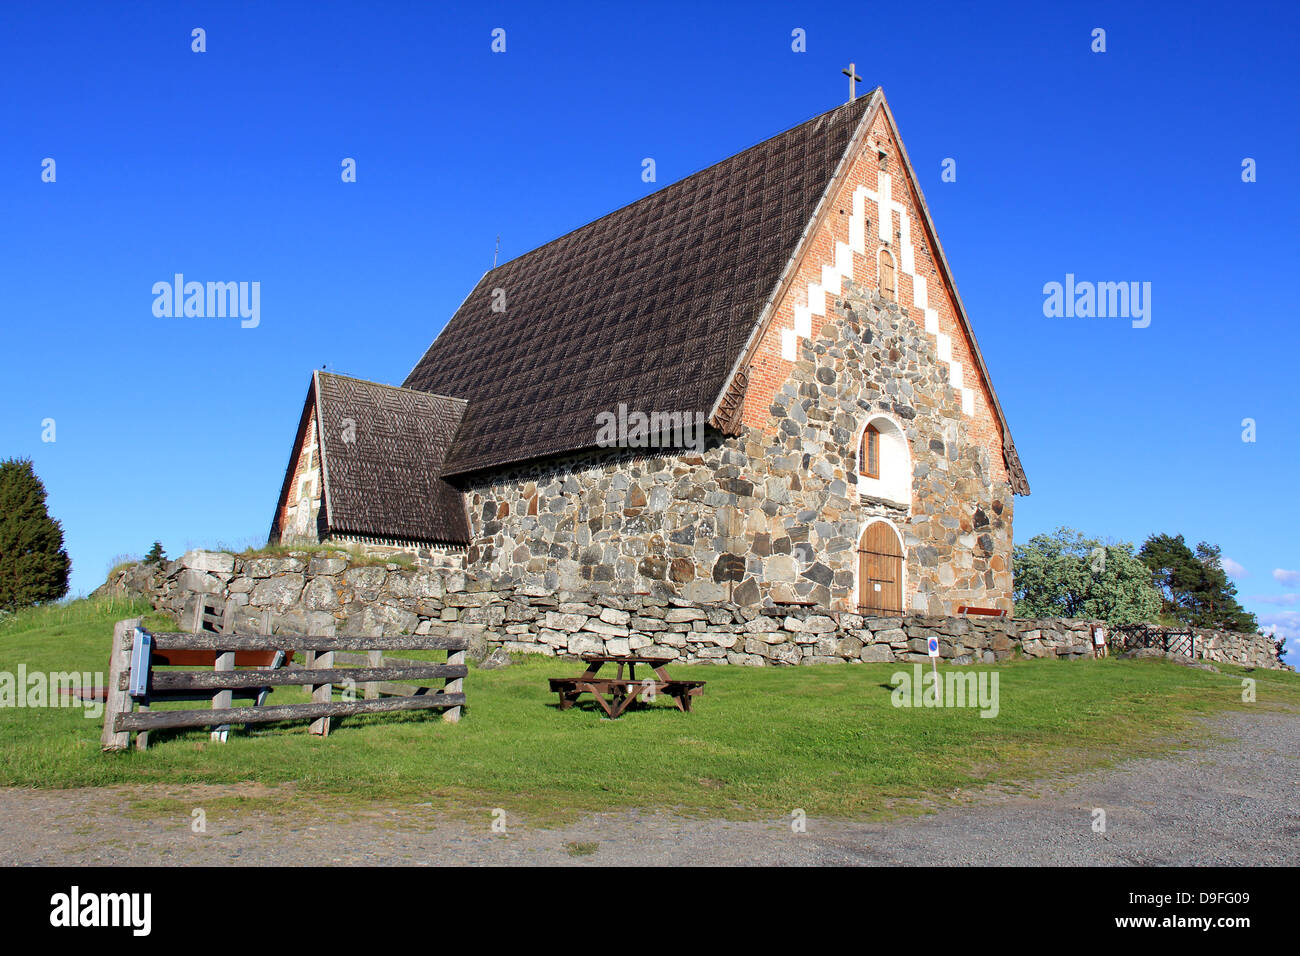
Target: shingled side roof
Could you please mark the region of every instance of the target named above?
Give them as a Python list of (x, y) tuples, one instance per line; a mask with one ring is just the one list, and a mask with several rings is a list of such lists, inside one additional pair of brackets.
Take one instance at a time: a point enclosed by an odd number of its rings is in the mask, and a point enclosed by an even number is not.
[[(447, 451), (452, 445), (465, 408), (464, 400), (317, 371), (312, 379), (303, 416), (305, 422), (313, 405), (318, 423), (323, 494), (321, 528), (322, 532), (454, 544), (469, 543), (469, 528), (462, 495), (440, 477)], [(295, 447), (276, 513), (276, 524), (287, 494), (298, 452)]]
[[(625, 403), (632, 410), (709, 414), (874, 96), (838, 107), (502, 265), (485, 275), (403, 383), (405, 387), (455, 396), (468, 404), (441, 475), (448, 476), (593, 447), (596, 443), (596, 415)], [(496, 289), (503, 290), (505, 311), (492, 310)]]

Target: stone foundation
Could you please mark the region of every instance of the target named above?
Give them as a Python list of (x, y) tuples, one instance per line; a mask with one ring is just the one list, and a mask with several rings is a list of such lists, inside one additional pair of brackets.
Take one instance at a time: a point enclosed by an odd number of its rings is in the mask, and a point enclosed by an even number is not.
[[(176, 614), (182, 629), (189, 630), (201, 596), (216, 595), (226, 602), (225, 628), (256, 632), (269, 609), (274, 632), (337, 635), (440, 634), (466, 636), (482, 650), (498, 646), (508, 651), (560, 655), (641, 653), (700, 664), (777, 665), (925, 661), (928, 637), (939, 637), (941, 657), (955, 664), (994, 663), (1015, 656), (1070, 659), (1094, 657), (1091, 634), (1102, 622), (1074, 619), (961, 618), (921, 616), (869, 617), (806, 606), (741, 606), (729, 603), (699, 603), (675, 596), (649, 595), (620, 596), (579, 590), (551, 593), (520, 587), (499, 588), (454, 569), (404, 569), (395, 564), (353, 567), (344, 553), (318, 553), (248, 558), (221, 552), (196, 551), (161, 566), (136, 565), (119, 572), (105, 588), (144, 596), (155, 608)], [(1273, 641), (1259, 635), (1197, 630), (1198, 658), (1268, 668), (1282, 667)]]

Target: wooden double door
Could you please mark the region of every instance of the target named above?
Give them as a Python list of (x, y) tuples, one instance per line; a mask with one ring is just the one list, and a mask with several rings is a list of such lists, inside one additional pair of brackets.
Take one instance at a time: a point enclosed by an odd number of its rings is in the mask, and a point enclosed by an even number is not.
[(859, 544), (858, 604), (860, 613), (881, 616), (903, 614), (903, 551), (897, 534), (886, 522), (876, 522), (866, 527)]

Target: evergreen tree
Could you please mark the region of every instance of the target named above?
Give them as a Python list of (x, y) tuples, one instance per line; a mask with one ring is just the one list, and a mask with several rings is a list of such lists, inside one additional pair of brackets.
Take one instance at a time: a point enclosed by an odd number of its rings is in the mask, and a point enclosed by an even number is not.
[(1132, 545), (1127, 543), (1107, 545), (1096, 539), (1086, 538), (1076, 530), (1062, 527), (1052, 534), (1040, 534), (1014, 549), (1014, 578), (1015, 614), (1026, 617), (1070, 617), (1103, 620), (1113, 625), (1152, 621), (1160, 607), (1160, 595), (1151, 587), (1149, 571), (1133, 554)]
[(63, 533), (59, 522), (51, 518), (46, 507), (46, 491), (29, 460), (10, 459), (0, 462), (0, 609), (10, 610), (63, 597), (67, 592), (71, 561), (63, 547)]
[(1162, 595), (1162, 612), (1178, 622), (1189, 626), (1252, 633), (1258, 631), (1256, 616), (1242, 608), (1236, 598), (1237, 591), (1222, 567), (1220, 547), (1203, 542), (1198, 543), (1194, 551), (1187, 545), (1182, 535), (1159, 534), (1148, 537), (1138, 557), (1151, 571), (1153, 584)]
[(144, 564), (161, 564), (167, 560), (166, 556), (160, 541), (156, 540), (143, 560)]

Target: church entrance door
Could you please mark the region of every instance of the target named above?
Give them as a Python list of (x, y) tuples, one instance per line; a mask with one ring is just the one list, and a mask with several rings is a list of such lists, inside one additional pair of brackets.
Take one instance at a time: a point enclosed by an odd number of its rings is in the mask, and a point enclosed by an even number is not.
[(901, 615), (903, 604), (903, 551), (897, 534), (891, 526), (881, 520), (868, 526), (863, 533), (859, 548), (859, 613), (871, 615)]

